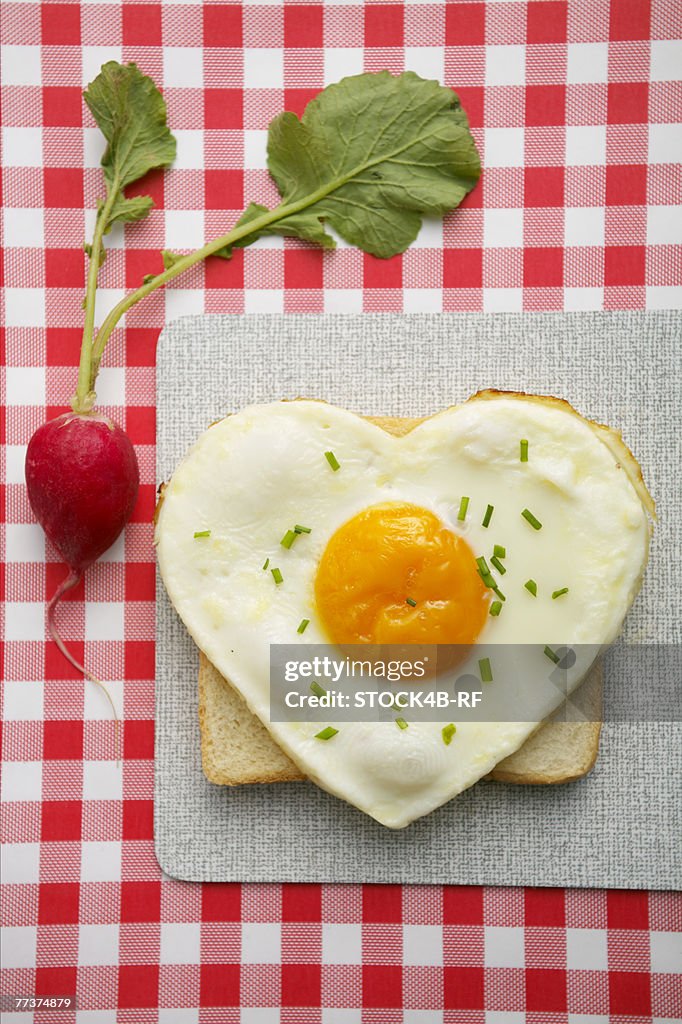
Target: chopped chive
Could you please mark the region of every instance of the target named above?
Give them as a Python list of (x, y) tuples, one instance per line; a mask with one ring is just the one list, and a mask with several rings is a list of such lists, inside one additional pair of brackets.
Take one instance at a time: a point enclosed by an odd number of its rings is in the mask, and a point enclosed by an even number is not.
[(493, 552), (494, 556), (500, 558), (506, 558), (506, 547), (496, 544), (495, 543)]
[(283, 577), (281, 572), (279, 568), (272, 568), (271, 572), (275, 582), (275, 584), (280, 585), (283, 581)]
[(553, 662), (553, 663), (558, 664), (561, 660), (559, 655), (553, 650), (549, 646), (545, 646), (543, 654)]
[(401, 708), (407, 706), (408, 702), (405, 697), (400, 695), (396, 695), (393, 702), (393, 707)]
[(287, 549), (291, 548), (296, 538), (297, 534), (291, 530), (287, 530), (285, 534), (282, 538), (280, 542), (281, 546)]
[(205, 530), (201, 531), (194, 532), (194, 539), (203, 538), (207, 538), (211, 536), (211, 530)]
[(489, 658), (483, 658), (478, 661), (479, 669), (482, 682), (490, 682), (493, 680), (493, 676)]
[(524, 463), (528, 462), (528, 440), (523, 438), (520, 442), (520, 462)]
[(340, 464), (332, 451), (327, 451), (324, 453), (327, 461), (334, 472), (338, 471), (340, 468)]
[(476, 559), (476, 561), (480, 575), (484, 578), (490, 576), (491, 574), (485, 558), (481, 556)]
[(266, 559), (262, 567), (263, 571), (267, 570), (268, 567), (271, 559), (267, 558)]
[(496, 584), (493, 584), (490, 589), (492, 589), (501, 602), (506, 602), (506, 596), (504, 595)]
[(542, 524), (533, 514), (530, 510), (524, 509), (521, 514), (526, 520), (536, 531), (542, 529)]
[(445, 745), (449, 745), (452, 739), (456, 732), (456, 727), (453, 722), (443, 727), (442, 732), (442, 738)]
[(310, 620), (305, 618), (301, 620), (301, 621), (298, 627), (297, 632), (299, 634), (303, 634), (309, 624)]
[(466, 517), (468, 507), (470, 498), (467, 496), (461, 498), (457, 519), (460, 521), (464, 521)]
[(326, 696), (327, 692), (317, 681), (313, 681), (310, 685), (310, 689), (312, 693), (319, 697)]
[(501, 575), (505, 574), (507, 570), (506, 569), (498, 557), (494, 555), (491, 559), (492, 564)]
[(488, 528), (490, 522), (494, 511), (494, 506), (488, 504), (482, 521), (482, 525), (484, 528)]
[(536, 580), (530, 579), (525, 582), (524, 586), (535, 598), (537, 595), (537, 585)]
[(329, 740), (338, 733), (338, 730), (330, 726), (328, 726), (319, 732), (320, 733), (315, 734), (315, 738), (322, 740)]
[(557, 590), (552, 593), (552, 599), (554, 600), (560, 597), (569, 592), (569, 587), (564, 587)]
[(395, 719), (396, 725), (402, 730), (408, 729), (408, 723), (402, 718), (400, 717)]
[(490, 607), (489, 614), (494, 617), (498, 617), (502, 608), (502, 601), (494, 601)]
[(309, 534), (312, 532), (311, 528), (297, 524), (294, 527), (294, 532), (297, 534)]
[(406, 603), (412, 607), (416, 607), (417, 603), (413, 598), (408, 597), (407, 599), (406, 597)]

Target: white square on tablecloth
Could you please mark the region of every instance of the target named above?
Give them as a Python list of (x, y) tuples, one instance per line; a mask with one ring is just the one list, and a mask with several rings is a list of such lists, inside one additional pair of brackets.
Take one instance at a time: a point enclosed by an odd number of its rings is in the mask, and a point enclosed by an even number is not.
[(603, 309), (603, 288), (600, 287), (564, 288), (564, 307), (566, 311), (599, 310)]
[(244, 131), (243, 135), (244, 151), (244, 164), (246, 169), (263, 169), (267, 168), (267, 144), (268, 132), (265, 130), (256, 130), (250, 129)]
[(182, 316), (197, 314), (202, 314), (205, 310), (205, 294), (203, 289), (165, 288), (165, 307), (167, 323)]
[(524, 45), (493, 45), (486, 47), (486, 68), (485, 77), (487, 86), (518, 85), (525, 85), (526, 65), (526, 51)]
[(160, 960), (162, 964), (196, 964), (200, 962), (201, 956), (201, 928), (200, 923), (161, 923)]
[(245, 1007), (241, 1009), (240, 1020), (242, 1024), (280, 1024), (280, 1013), (279, 1008), (273, 1007)]
[(116, 965), (119, 960), (119, 927), (116, 923), (106, 925), (80, 925), (79, 932), (79, 946), (78, 961), (79, 965), (95, 966)]
[(200, 129), (174, 129), (173, 134), (176, 139), (177, 149), (173, 167), (177, 169), (201, 169), (205, 166), (204, 147), (204, 132)]
[(326, 313), (355, 313), (362, 312), (363, 306), (363, 293), (361, 289), (331, 289), (325, 289), (324, 296), (324, 308)]
[(651, 45), (650, 68), (650, 81), (677, 81), (682, 71), (682, 40), (652, 40)]
[[(41, 528), (37, 523), (21, 524), (14, 524), (8, 523), (5, 528), (6, 532), (6, 561), (11, 563), (28, 562), (42, 562), (45, 558), (45, 536)], [(30, 404), (27, 397), (24, 402), (8, 403), (6, 404)], [(45, 400), (35, 397), (34, 401), (41, 404)], [(7, 372), (8, 376), (10, 372), (8, 368)]]
[(199, 1020), (199, 1009), (181, 1008), (175, 1009), (167, 1008), (165, 1009), (159, 1009), (159, 1014), (158, 1018), (159, 1024), (198, 1024)]
[(523, 209), (485, 209), (484, 214), (484, 248), (519, 248), (523, 247), (524, 227), (523, 219), (524, 213)]
[(362, 925), (350, 923), (339, 924), (325, 923), (322, 926), (322, 963), (327, 964), (362, 964)]
[(485, 167), (522, 167), (524, 163), (525, 145), (523, 128), (501, 127), (503, 128), (485, 128), (483, 151), (483, 163)]
[(205, 236), (204, 213), (198, 210), (167, 210), (165, 214), (165, 247), (171, 249), (190, 249), (199, 248), (204, 244)]
[(487, 1011), (485, 1015), (485, 1024), (526, 1024), (526, 1017), (524, 1013), (511, 1011)]
[(441, 926), (421, 925), (403, 925), (403, 960), (406, 965), (419, 966), (423, 965), (442, 966), (443, 962), (443, 930)]
[(485, 966), (503, 968), (522, 968), (525, 964), (525, 956), (524, 929), (516, 927), (485, 927)]
[(283, 289), (264, 289), (260, 290), (248, 289), (244, 289), (244, 311), (247, 313), (283, 313), (284, 297)]
[(281, 959), (281, 923), (274, 923), (242, 922), (242, 963), (279, 963)]
[(566, 131), (566, 166), (600, 166), (606, 164), (606, 125), (592, 125), (590, 126), (567, 126)]
[(416, 73), (427, 80), (435, 79), (441, 83), (444, 78), (444, 48), (440, 46), (425, 46), (421, 47), (405, 47), (405, 68)]
[(607, 944), (607, 932), (597, 929), (587, 929), (567, 928), (566, 933), (566, 961), (568, 970), (581, 969), (599, 971), (608, 969)]
[(204, 83), (203, 68), (203, 49), (199, 46), (194, 47), (163, 47), (163, 78), (165, 86), (169, 87), (202, 88)]
[[(83, 800), (120, 800), (122, 796), (122, 770), (115, 760), (106, 760), (102, 761), (83, 761)], [(103, 710), (102, 714), (106, 714), (103, 694), (101, 698)], [(111, 693), (111, 688), (107, 680), (107, 687)], [(95, 688), (88, 686), (88, 691)], [(108, 715), (112, 714), (109, 710)]]
[(83, 842), (81, 849), (81, 880), (89, 882), (119, 881), (121, 877), (121, 854), (122, 846), (120, 841), (98, 842)]
[(650, 124), (649, 129), (649, 163), (653, 164), (682, 162), (682, 131), (678, 124)]
[(647, 245), (653, 245), (662, 244), (679, 245), (682, 240), (682, 206), (649, 206), (647, 213)]
[(603, 246), (605, 233), (604, 214), (604, 209), (600, 207), (567, 207), (564, 213), (564, 237), (566, 246)]
[[(5, 322), (8, 327), (44, 327), (46, 322), (45, 315), (45, 304), (46, 292), (44, 288), (5, 288)], [(8, 380), (7, 395), (7, 404), (21, 404), (13, 402)], [(44, 374), (44, 369), (32, 367), (28, 369), (37, 374)], [(42, 401), (36, 397), (32, 397), (31, 404), (37, 404)]]
[(41, 85), (41, 50), (39, 46), (12, 45), (3, 45), (0, 49), (0, 80), (3, 85), (22, 86)]
[(42, 761), (6, 761), (3, 766), (2, 788), (1, 789), (0, 798), (3, 803), (41, 801), (42, 797)]
[(43, 702), (44, 684), (42, 680), (23, 681), (11, 680), (6, 680), (3, 685), (4, 691), (4, 702), (3, 715), (6, 720), (38, 721), (43, 719), (44, 715)]
[(682, 308), (682, 286), (647, 286), (646, 291), (646, 305), (647, 309), (678, 309)]
[(523, 306), (523, 290), (520, 288), (485, 288), (483, 291), (483, 308), (485, 312), (518, 312), (522, 310)]
[(403, 312), (410, 313), (432, 312), (439, 313), (442, 309), (442, 289), (414, 288), (405, 288), (403, 291)]
[(99, 74), (103, 65), (111, 61), (122, 62), (122, 47), (117, 45), (95, 46), (86, 45), (81, 48), (82, 62), (82, 83), (84, 87), (91, 83)]
[(682, 933), (651, 931), (650, 936), (651, 968), (652, 973), (666, 973), (675, 974), (682, 973)]
[(125, 637), (124, 630), (124, 602), (86, 601), (85, 606), (85, 640), (90, 641), (124, 641)]
[(8, 842), (0, 845), (0, 876), (5, 884), (28, 883), (38, 883), (40, 876), (40, 843), (12, 843)]
[(3, 160), (5, 167), (40, 167), (43, 163), (43, 140), (42, 127), (4, 127), (2, 131), (3, 145)]
[(270, 88), (281, 89), (284, 77), (284, 70), (283, 52), (281, 48), (269, 47), (265, 48), (245, 48), (243, 52), (244, 64), (244, 88), (266, 89)]
[(442, 1024), (443, 1018), (441, 1011), (435, 1010), (405, 1009), (403, 1015), (403, 1024)]
[(593, 83), (599, 83), (608, 81), (608, 43), (581, 43), (569, 44), (567, 48), (567, 80), (568, 84)]
[(356, 1009), (334, 1008), (326, 1008), (322, 1010), (322, 1024), (361, 1024), (361, 1011)]
[(345, 47), (341, 48), (331, 47), (324, 49), (324, 78), (325, 84), (332, 84), (345, 77), (362, 73), (364, 64), (364, 50), (359, 47)]
[[(106, 143), (98, 127), (84, 127), (83, 132), (83, 163), (85, 168), (100, 168), (102, 157), (106, 148)], [(92, 237), (97, 211), (93, 208), (85, 211), (86, 221), (86, 233), (88, 238)], [(110, 248), (110, 236), (108, 235), (104, 245)]]
[(126, 377), (125, 368), (119, 367), (104, 366), (99, 369), (96, 387), (98, 404), (102, 406), (112, 406), (125, 405), (126, 399)]
[(45, 602), (20, 602), (7, 602), (5, 610), (5, 636), (8, 641), (43, 641), (45, 637)]
[(36, 247), (41, 248), (45, 245), (44, 218), (42, 209), (24, 208), (4, 208), (4, 243), (6, 248), (29, 248)]
[(0, 932), (0, 961), (5, 970), (13, 968), (34, 968), (36, 961), (36, 952), (37, 930), (36, 926), (22, 926), (20, 927), (4, 927)]

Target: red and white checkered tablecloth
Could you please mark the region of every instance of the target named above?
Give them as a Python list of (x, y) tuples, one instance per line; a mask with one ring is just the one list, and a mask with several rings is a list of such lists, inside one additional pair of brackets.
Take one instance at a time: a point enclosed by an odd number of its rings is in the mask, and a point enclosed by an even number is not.
[[(154, 502), (154, 345), (163, 324), (183, 313), (263, 311), (571, 310), (682, 307), (682, 5), (679, 0), (494, 0), (466, 2), (190, 2), (2, 2), (4, 355), (4, 605), (2, 770), (2, 994), (78, 997), (79, 1011), (5, 1014), (6, 1022), (290, 1024), (604, 1024), (682, 1020), (682, 901), (679, 894), (467, 887), (187, 884), (162, 876), (153, 852), (154, 576), (151, 518)], [(266, 239), (228, 262), (212, 260), (132, 310), (107, 350), (98, 385), (100, 406), (123, 424), (137, 446), (143, 476), (139, 503), (124, 536), (61, 607), (62, 628), (72, 648), (107, 684), (124, 713), (122, 770), (102, 756), (111, 727), (101, 695), (80, 681), (45, 636), (44, 601), (65, 573), (29, 511), (23, 480), (25, 445), (39, 423), (65, 408), (75, 384), (84, 279), (83, 239), (90, 236), (100, 183), (101, 139), (81, 100), (81, 89), (108, 59), (135, 61), (163, 87), (179, 152), (174, 168), (143, 183), (157, 204), (147, 221), (112, 233), (101, 277), (101, 309), (161, 267), (160, 248), (194, 248), (229, 227), (250, 199), (272, 204), (277, 197), (264, 165), (268, 121), (283, 108), (298, 111), (326, 83), (363, 70), (413, 70), (457, 88), (470, 117), (485, 167), (481, 184), (454, 215), (426, 227), (406, 255), (383, 263), (347, 246), (328, 254), (291, 240)]]

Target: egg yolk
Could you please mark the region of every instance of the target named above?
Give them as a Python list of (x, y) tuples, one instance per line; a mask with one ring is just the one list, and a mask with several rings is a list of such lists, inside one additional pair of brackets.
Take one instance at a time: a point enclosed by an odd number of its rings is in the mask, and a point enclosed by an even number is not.
[(437, 516), (422, 507), (400, 502), (370, 507), (355, 516), (339, 528), (330, 539), (320, 561), (315, 581), (315, 596), (319, 616), (332, 642), (344, 644), (366, 643), (381, 644), (468, 644), (475, 642), (488, 616), (489, 592), (480, 577), (472, 550), (463, 539), (445, 528)]

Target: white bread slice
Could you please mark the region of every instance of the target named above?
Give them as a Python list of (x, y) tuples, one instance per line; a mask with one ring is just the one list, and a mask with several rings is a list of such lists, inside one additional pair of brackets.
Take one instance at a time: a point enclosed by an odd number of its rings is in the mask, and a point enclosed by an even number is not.
[[(233, 785), (295, 781), (305, 777), (277, 744), (258, 718), (250, 711), (241, 697), (200, 651), (199, 674), (199, 715), (203, 771), (208, 780), (216, 784)], [(583, 685), (589, 694), (580, 706), (588, 706), (590, 721), (548, 721), (537, 730), (518, 751), (501, 761), (488, 777), (498, 781), (526, 784), (551, 784), (572, 781), (586, 774), (594, 765), (599, 750), (602, 668), (597, 664)], [(366, 417), (370, 421), (395, 436), (403, 436), (420, 423), (421, 419), (382, 417)], [(618, 436), (609, 432), (623, 462), (629, 453)], [(495, 392), (483, 392), (474, 397), (484, 400), (494, 396)], [(594, 424), (594, 428), (607, 432), (607, 428)]]

